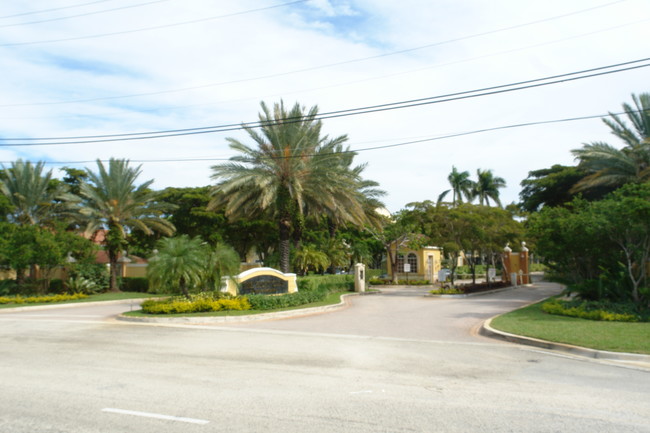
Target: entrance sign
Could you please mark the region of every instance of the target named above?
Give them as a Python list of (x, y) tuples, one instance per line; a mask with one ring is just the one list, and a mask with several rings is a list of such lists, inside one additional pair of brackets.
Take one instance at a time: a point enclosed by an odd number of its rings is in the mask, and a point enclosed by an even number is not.
[(234, 277), (222, 277), (221, 291), (229, 293), (233, 295), (263, 294), (267, 295), (293, 293), (298, 291), (297, 284), (296, 274), (285, 274), (273, 268), (260, 267), (247, 270)]
[(240, 286), (239, 295), (253, 294), (284, 294), (288, 293), (288, 281), (282, 279), (272, 275), (259, 275), (261, 276), (254, 277), (242, 282)]

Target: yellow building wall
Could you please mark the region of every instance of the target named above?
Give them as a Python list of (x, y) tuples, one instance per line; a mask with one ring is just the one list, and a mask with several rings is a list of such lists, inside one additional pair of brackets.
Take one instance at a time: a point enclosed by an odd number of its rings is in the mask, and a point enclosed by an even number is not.
[[(410, 254), (415, 254), (417, 258), (417, 272), (403, 273), (398, 273), (398, 279), (406, 279), (407, 277), (414, 280), (418, 279), (423, 280), (428, 280), (432, 283), (438, 281), (438, 273), (441, 269), (442, 255), (442, 250), (438, 247), (425, 247), (419, 250), (402, 250), (398, 253), (401, 254), (406, 258)], [(387, 271), (389, 275), (392, 275), (392, 267), (389, 259), (387, 262)]]

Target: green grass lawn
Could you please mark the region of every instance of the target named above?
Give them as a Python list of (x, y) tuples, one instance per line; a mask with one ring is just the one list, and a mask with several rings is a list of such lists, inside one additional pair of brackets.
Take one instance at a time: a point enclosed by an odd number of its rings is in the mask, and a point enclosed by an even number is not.
[(556, 342), (569, 344), (607, 351), (650, 354), (650, 323), (604, 322), (546, 314), (541, 309), (541, 304), (545, 301), (505, 314), (494, 319), (491, 324), (492, 328), (511, 333)]
[(122, 300), (166, 296), (170, 295), (160, 295), (135, 292), (110, 292), (108, 293), (104, 293), (92, 295), (84, 299), (72, 300), (54, 303), (48, 303), (12, 304), (14, 303), (6, 304), (0, 304), (0, 309), (9, 308), (14, 308), (35, 306), (44, 305), (53, 305), (75, 303), (81, 303), (107, 301)]
[(179, 314), (144, 314), (141, 310), (123, 313), (127, 316), (144, 317), (206, 317), (213, 316), (217, 317), (222, 316), (240, 316), (261, 314), (282, 311), (286, 311), (323, 306), (338, 304), (341, 300), (341, 295), (355, 293), (348, 291), (338, 291), (328, 294), (327, 296), (323, 301), (306, 304), (289, 308), (268, 310), (246, 310), (242, 311), (238, 310), (229, 310), (214, 312)]

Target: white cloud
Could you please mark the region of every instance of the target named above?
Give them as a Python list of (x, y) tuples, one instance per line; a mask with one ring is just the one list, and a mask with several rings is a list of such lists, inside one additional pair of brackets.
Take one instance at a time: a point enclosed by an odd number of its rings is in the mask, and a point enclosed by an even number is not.
[[(319, 15), (309, 15), (303, 6), (280, 8), (149, 31), (55, 43), (9, 47), (5, 44), (79, 37), (203, 19), (261, 7), (259, 1), (195, 1), (190, 4), (171, 1), (140, 8), (36, 25), (4, 28), (0, 44), (0, 137), (34, 137), (96, 135), (232, 124), (256, 119), (260, 100), (319, 105), (322, 112), (438, 95), (553, 75), (647, 57), (646, 41), (650, 35), (648, 22), (632, 24), (650, 13), (650, 4), (643, 0), (629, 0), (591, 11), (502, 31), (497, 30), (594, 7), (589, 0), (554, 1), (532, 4), (511, 0), (479, 1), (362, 0), (343, 2), (318, 1)], [(367, 175), (388, 191), (387, 207), (394, 212), (410, 201), (434, 200), (447, 187), (446, 178), (453, 164), (461, 170), (491, 169), (509, 182), (502, 194), (504, 202), (516, 201), (520, 182), (529, 171), (557, 163), (572, 164), (571, 150), (584, 142), (602, 140), (617, 143), (599, 119), (505, 130), (359, 153), (359, 162), (368, 162)], [(332, 135), (349, 134), (351, 146), (357, 149), (518, 123), (599, 114), (617, 110), (634, 93), (648, 92), (646, 68), (633, 71), (504, 94), (324, 121), (324, 132)], [(232, 155), (225, 141), (226, 136), (246, 137), (241, 131), (116, 143), (1, 148), (0, 157), (5, 162), (18, 157), (59, 161), (91, 161), (97, 158), (122, 157), (134, 160), (227, 158)], [(210, 161), (143, 163), (144, 179), (155, 178), (157, 187), (210, 184)], [(0, 3), (0, 16), (52, 7), (44, 0)], [(426, 45), (430, 47), (394, 55), (374, 56)], [(26, 18), (0, 19), (0, 25), (24, 22)], [(124, 98), (120, 96), (146, 93), (150, 95)], [(87, 102), (49, 104), (81, 99)]]

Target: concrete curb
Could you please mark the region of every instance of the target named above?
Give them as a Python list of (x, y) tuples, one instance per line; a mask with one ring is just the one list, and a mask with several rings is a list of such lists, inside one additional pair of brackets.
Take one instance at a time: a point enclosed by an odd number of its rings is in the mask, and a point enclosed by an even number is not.
[(27, 306), (23, 307), (5, 308), (0, 309), (0, 314), (5, 313), (29, 311), (37, 311), (55, 309), (59, 309), (76, 307), (87, 306), (108, 305), (126, 303), (139, 304), (144, 301), (150, 299), (156, 299), (154, 298), (135, 298), (129, 299), (107, 301), (80, 302), (60, 304)]
[[(227, 323), (237, 323), (268, 320), (273, 320), (297, 317), (330, 312), (342, 309), (348, 306), (347, 298), (351, 296), (356, 296), (361, 295), (358, 293), (342, 294), (340, 303), (325, 306), (266, 313), (250, 315), (234, 316), (210, 316), (176, 317), (142, 317), (126, 316), (122, 314), (116, 317), (117, 320), (122, 321), (138, 323), (162, 323), (185, 324)], [(364, 293), (364, 295), (370, 295), (380, 292), (371, 292), (369, 293)]]
[(607, 360), (622, 361), (630, 363), (650, 369), (650, 355), (636, 354), (620, 352), (612, 352), (593, 349), (561, 343), (557, 343), (539, 339), (512, 334), (492, 328), (491, 321), (495, 318), (491, 318), (484, 322), (479, 330), (479, 334), (488, 337), (502, 340), (518, 344), (526, 345), (580, 356), (589, 358)]

